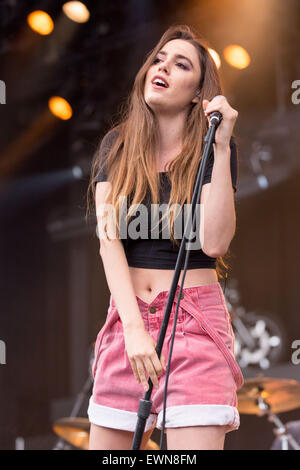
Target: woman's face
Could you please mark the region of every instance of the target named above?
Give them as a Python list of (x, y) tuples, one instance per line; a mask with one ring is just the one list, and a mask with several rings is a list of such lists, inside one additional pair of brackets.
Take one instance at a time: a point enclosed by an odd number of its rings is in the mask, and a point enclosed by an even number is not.
[[(189, 108), (191, 103), (199, 101), (196, 95), (200, 81), (201, 73), (198, 55), (196, 48), (190, 42), (180, 39), (175, 39), (166, 43), (156, 56), (146, 75), (144, 90), (144, 97), (147, 104), (155, 113), (168, 114), (173, 114)], [(152, 83), (156, 74), (169, 84), (167, 88), (160, 86), (156, 86)], [(180, 55), (185, 57), (177, 57)]]

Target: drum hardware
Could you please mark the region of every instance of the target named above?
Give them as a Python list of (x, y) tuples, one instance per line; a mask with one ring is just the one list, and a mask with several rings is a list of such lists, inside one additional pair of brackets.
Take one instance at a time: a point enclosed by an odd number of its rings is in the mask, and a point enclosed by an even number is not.
[(297, 380), (271, 378), (260, 376), (259, 377), (246, 380), (243, 386), (238, 392), (238, 409), (241, 414), (255, 414), (259, 416), (267, 416), (267, 419), (275, 425), (274, 434), (281, 440), (281, 450), (288, 450), (288, 442), (294, 450), (300, 450), (300, 446), (289, 432), (286, 427), (278, 417), (277, 414), (295, 409), (300, 407), (300, 384)]
[[(300, 420), (293, 420), (295, 421), (290, 421), (285, 423), (285, 426), (290, 434), (292, 435), (295, 440), (300, 442)], [(271, 447), (270, 450), (280, 450), (281, 448), (281, 442), (280, 437), (276, 437), (273, 442)], [(289, 442), (287, 442), (288, 449), (286, 450), (292, 450), (292, 446), (289, 445)]]
[(266, 312), (254, 311), (247, 311), (241, 304), (237, 279), (229, 279), (226, 291), (226, 302), (228, 311), (230, 315), (235, 339), (235, 357), (241, 368), (256, 365), (262, 369), (268, 369), (271, 365), (279, 362), (286, 352), (287, 344), (287, 334), (285, 326), (278, 318)]

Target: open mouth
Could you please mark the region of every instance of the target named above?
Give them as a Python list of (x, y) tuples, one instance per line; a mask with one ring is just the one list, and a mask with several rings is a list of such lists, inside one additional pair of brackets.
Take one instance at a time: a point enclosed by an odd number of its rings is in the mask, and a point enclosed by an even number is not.
[(166, 90), (164, 89), (168, 88), (162, 85), (157, 85), (156, 83), (152, 83), (152, 86), (155, 88), (157, 88), (161, 90)]
[(152, 80), (151, 82), (154, 87), (159, 89), (164, 88), (168, 88), (169, 86), (167, 82), (165, 80), (158, 76), (155, 76)]
[(163, 85), (155, 83), (152, 83), (152, 86), (157, 89), (166, 89), (167, 87)]

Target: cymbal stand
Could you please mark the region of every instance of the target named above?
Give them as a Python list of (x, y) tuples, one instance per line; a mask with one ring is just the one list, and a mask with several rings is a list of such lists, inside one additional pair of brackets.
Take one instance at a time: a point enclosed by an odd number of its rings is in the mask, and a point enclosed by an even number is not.
[(294, 450), (300, 450), (300, 446), (299, 445), (294, 438), (288, 431), (286, 427), (278, 417), (277, 415), (271, 412), (271, 407), (263, 397), (259, 395), (257, 402), (259, 408), (261, 412), (260, 415), (267, 415), (268, 421), (273, 422), (276, 427), (273, 431), (276, 436), (280, 439), (281, 443), (281, 450), (288, 450), (288, 442), (292, 446)]

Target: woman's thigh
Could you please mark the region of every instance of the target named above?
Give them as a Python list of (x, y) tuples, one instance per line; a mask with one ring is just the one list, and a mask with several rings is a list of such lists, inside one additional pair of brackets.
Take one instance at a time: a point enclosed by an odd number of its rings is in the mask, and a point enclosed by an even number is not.
[[(133, 432), (104, 427), (96, 425), (95, 426), (92, 422), (90, 428), (89, 446), (89, 450), (131, 450), (132, 443), (134, 435)], [(150, 438), (154, 428), (145, 432), (142, 439), (140, 450), (145, 450), (147, 442)]]
[(167, 450), (223, 450), (224, 448), (225, 435), (227, 426), (196, 426), (176, 428), (166, 428), (167, 440)]

